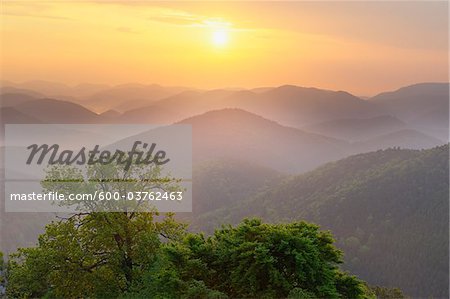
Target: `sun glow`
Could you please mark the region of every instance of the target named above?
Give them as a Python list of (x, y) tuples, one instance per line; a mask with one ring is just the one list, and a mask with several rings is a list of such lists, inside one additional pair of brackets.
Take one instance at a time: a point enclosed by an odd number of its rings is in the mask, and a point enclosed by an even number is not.
[(212, 41), (215, 46), (221, 47), (227, 44), (229, 39), (228, 32), (224, 29), (218, 29), (212, 32)]

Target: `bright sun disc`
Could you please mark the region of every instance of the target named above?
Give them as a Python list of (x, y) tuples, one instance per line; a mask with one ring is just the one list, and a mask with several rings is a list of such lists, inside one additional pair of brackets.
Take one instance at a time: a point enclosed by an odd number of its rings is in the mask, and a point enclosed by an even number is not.
[(213, 44), (217, 46), (221, 46), (225, 45), (228, 41), (228, 33), (224, 30), (217, 30), (213, 32), (212, 38)]

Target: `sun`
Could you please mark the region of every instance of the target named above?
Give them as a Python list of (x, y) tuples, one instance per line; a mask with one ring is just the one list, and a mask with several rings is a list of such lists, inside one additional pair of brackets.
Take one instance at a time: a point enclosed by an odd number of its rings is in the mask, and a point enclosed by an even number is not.
[(212, 42), (215, 46), (220, 47), (225, 46), (228, 42), (229, 41), (229, 37), (228, 32), (224, 29), (217, 29), (213, 31), (212, 36)]

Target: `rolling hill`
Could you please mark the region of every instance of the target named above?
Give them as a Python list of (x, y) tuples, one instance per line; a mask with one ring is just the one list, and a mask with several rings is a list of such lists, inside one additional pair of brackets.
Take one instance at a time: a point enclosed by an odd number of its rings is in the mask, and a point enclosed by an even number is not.
[(411, 129), (403, 129), (374, 137), (370, 139), (358, 142), (352, 144), (353, 151), (356, 153), (367, 152), (375, 150), (384, 149), (395, 147), (398, 147), (406, 149), (425, 149), (430, 148), (444, 144), (445, 142), (424, 133)]
[(414, 125), (419, 126), (446, 128), (448, 129), (449, 123), (448, 113), (449, 111), (449, 83), (421, 83), (404, 87), (394, 91), (382, 93), (369, 99), (370, 102), (375, 104), (402, 120)]
[(177, 87), (165, 87), (154, 84), (149, 85), (139, 84), (122, 84), (106, 89), (97, 92), (84, 99), (82, 103), (88, 108), (98, 112), (103, 112), (107, 110), (112, 109), (122, 112), (133, 109), (135, 109), (150, 105), (156, 101), (184, 91), (187, 88)]
[(282, 124), (298, 128), (308, 124), (322, 122), (335, 119), (365, 117), (371, 117), (380, 115), (380, 111), (370, 103), (343, 91), (332, 91), (313, 88), (308, 88), (289, 85), (285, 85), (260, 93), (255, 97), (243, 97), (234, 102), (242, 102), (239, 107), (260, 115), (273, 119)]
[[(394, 118), (382, 117), (375, 120), (358, 120), (362, 122), (369, 122), (369, 126), (361, 129), (366, 132), (370, 130), (381, 132), (383, 128), (389, 133), (371, 138), (363, 141), (351, 142), (281, 125), (276, 122), (241, 109), (230, 109), (214, 110), (179, 121), (177, 124), (188, 124), (192, 126), (193, 138), (193, 160), (195, 164), (210, 160), (225, 159), (240, 160), (256, 164), (286, 173), (299, 173), (311, 170), (324, 163), (338, 159), (353, 154), (392, 147), (419, 149), (428, 148), (443, 144), (444, 142), (420, 132), (409, 129), (405, 129), (389, 132), (395, 129), (395, 124), (403, 124)], [(138, 110), (134, 113), (146, 113), (150, 123), (163, 123), (168, 120), (163, 117), (175, 116), (167, 111), (160, 113), (156, 110), (150, 111), (144, 109)], [(128, 120), (134, 122), (130, 112), (120, 116), (120, 121)], [(383, 125), (385, 119), (392, 120), (392, 124)], [(143, 134), (132, 138), (150, 138)], [(378, 126), (370, 127), (370, 122), (378, 123)]]
[(22, 93), (4, 93), (0, 94), (0, 107), (12, 107), (22, 103), (29, 102), (37, 99), (37, 98), (28, 94)]
[[(222, 209), (226, 210), (231, 206), (240, 201), (256, 195), (264, 190), (269, 186), (276, 186), (286, 176), (272, 169), (264, 167), (241, 160), (231, 160), (214, 160), (206, 161), (195, 166), (193, 173), (193, 213), (177, 213), (177, 218), (190, 222), (190, 227), (193, 231), (200, 226), (207, 227), (210, 225), (204, 223), (209, 217), (209, 212)], [(227, 219), (222, 219), (223, 223), (227, 223)]]
[(226, 208), (208, 211), (201, 219), (203, 223), (196, 223), (197, 229), (209, 231), (224, 221), (236, 223), (245, 217), (256, 216), (272, 222), (287, 222), (297, 220), (305, 220), (314, 222), (331, 231), (337, 238), (338, 244), (345, 252), (346, 268), (372, 284), (399, 287), (412, 297), (444, 297), (448, 292), (448, 260), (449, 182), (448, 145), (426, 150), (407, 150), (391, 149), (356, 155), (336, 162), (329, 163), (303, 175), (293, 176), (259, 194), (244, 200), (239, 199), (228, 204)]
[[(249, 89), (229, 89), (199, 90), (180, 87), (165, 87), (154, 84), (125, 84), (113, 86), (94, 84), (81, 84), (73, 86), (43, 81), (32, 81), (19, 84), (3, 83), (1, 93), (22, 94), (37, 98), (49, 97), (76, 103), (96, 112), (103, 112), (111, 109), (123, 113), (117, 123), (170, 123), (213, 110), (229, 108), (239, 108), (275, 121), (280, 124), (350, 141), (360, 141), (365, 134), (367, 139), (383, 134), (391, 133), (390, 129), (414, 129), (444, 140), (448, 140), (448, 83), (421, 83), (401, 88), (395, 91), (382, 93), (367, 100), (363, 100), (344, 91), (334, 91), (289, 85)], [(401, 122), (407, 123), (402, 127)]]
[(19, 83), (13, 82), (1, 82), (0, 84), (6, 88), (11, 88), (19, 90), (30, 91), (39, 94), (38, 98), (53, 97), (64, 97), (81, 98), (89, 96), (94, 93), (105, 89), (110, 88), (110, 86), (106, 84), (101, 84), (83, 83), (73, 86), (71, 86), (57, 82), (48, 81), (42, 80), (33, 80)]
[(21, 94), (29, 96), (36, 98), (44, 98), (45, 96), (44, 94), (37, 92), (33, 90), (26, 89), (9, 86), (6, 86), (0, 85), (0, 95), (3, 96), (3, 94), (9, 94), (7, 93), (16, 94)]
[(303, 127), (304, 130), (315, 133), (340, 139), (351, 141), (358, 141), (370, 139), (377, 136), (400, 130), (406, 128), (406, 124), (395, 117), (386, 115), (372, 118), (340, 119), (324, 122)]
[(230, 106), (224, 98), (235, 93), (233, 90), (219, 90), (202, 91), (194, 90), (188, 90), (172, 96), (159, 100), (148, 106), (129, 110), (124, 113), (121, 120), (125, 122), (131, 120), (138, 123), (153, 122), (166, 124), (182, 120), (186, 118), (213, 110), (227, 108)]
[(95, 123), (99, 121), (98, 115), (91, 111), (81, 106), (74, 103), (52, 99), (40, 99), (32, 101), (26, 102), (14, 106), (14, 109), (20, 112), (31, 116), (37, 119), (43, 123), (68, 123), (66, 124), (75, 123), (75, 124), (82, 123)]
[(192, 124), (194, 162), (216, 159), (236, 159), (258, 164), (283, 172), (297, 173), (311, 169), (325, 162), (345, 156), (348, 149), (348, 143), (339, 140), (305, 132), (294, 128), (286, 127), (262, 117), (240, 109), (224, 109), (209, 112), (183, 120), (179, 124)]
[(371, 103), (360, 99), (348, 93), (341, 91), (332, 91), (287, 85), (274, 88), (264, 88), (260, 90), (232, 90), (222, 89), (206, 91), (186, 91), (158, 101), (142, 109), (150, 111), (171, 111), (176, 117), (185, 118), (212, 110), (228, 108), (239, 108), (276, 121), (281, 124), (299, 128), (305, 125), (337, 119), (373, 117), (381, 114), (379, 108)]
[[(342, 91), (331, 91), (287, 85), (279, 87), (248, 90), (233, 90), (223, 89), (206, 91), (163, 88), (155, 85), (125, 85), (119, 86), (85, 85), (78, 88), (35, 82), (30, 85), (21, 85), (1, 96), (7, 107), (1, 107), (2, 123), (170, 123), (189, 124), (193, 126), (194, 177), (194, 214), (185, 218), (191, 220), (195, 229), (209, 231), (225, 222), (235, 223), (247, 216), (258, 216), (273, 222), (306, 219), (331, 230), (346, 253), (346, 267), (372, 284), (401, 287), (408, 295), (440, 297), (448, 292), (448, 256), (448, 145), (426, 150), (410, 150), (390, 149), (356, 155), (316, 168), (320, 165), (358, 153), (393, 147), (416, 149), (429, 148), (446, 142), (430, 136), (428, 132), (448, 132), (448, 83), (424, 83), (381, 94), (366, 101)], [(107, 111), (99, 115), (76, 103), (35, 97), (32, 91), (18, 89), (32, 86), (46, 92), (82, 94), (88, 98), (76, 100), (90, 107)], [(8, 233), (8, 239), (13, 239), (14, 233)], [(297, 174), (292, 177), (281, 173)]]
[(42, 122), (32, 116), (28, 115), (17, 110), (12, 107), (2, 107), (1, 106), (0, 111), (1, 124), (37, 124)]

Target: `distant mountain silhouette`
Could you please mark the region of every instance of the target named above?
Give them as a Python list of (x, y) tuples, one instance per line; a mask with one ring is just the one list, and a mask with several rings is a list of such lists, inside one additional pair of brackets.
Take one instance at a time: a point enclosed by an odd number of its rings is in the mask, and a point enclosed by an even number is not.
[(89, 96), (94, 93), (104, 89), (109, 88), (109, 85), (101, 84), (93, 84), (85, 83), (72, 86), (56, 82), (40, 80), (35, 80), (18, 83), (4, 81), (0, 83), (2, 87), (0, 91), (2, 93), (21, 93), (30, 95), (37, 98), (53, 98), (65, 101), (68, 101), (76, 103), (82, 103), (85, 97)]
[(33, 90), (37, 92), (47, 96), (62, 95), (73, 96), (70, 92), (71, 88), (67, 85), (62, 83), (42, 80), (31, 80), (33, 81), (28, 81), (21, 83), (10, 83), (12, 87), (27, 89)]
[(88, 97), (98, 92), (111, 88), (111, 86), (107, 84), (98, 84), (86, 83), (82, 83), (71, 87), (71, 89), (69, 95), (76, 97), (83, 98)]
[(81, 98), (92, 95), (94, 93), (111, 87), (110, 85), (104, 84), (81, 83), (74, 86), (71, 86), (57, 82), (54, 82), (42, 80), (33, 80), (20, 83), (8, 82), (3, 81), (1, 84), (3, 87), (19, 89), (26, 90), (32, 90), (40, 94), (39, 98), (40, 97), (50, 97), (65, 96), (70, 97)]
[(34, 117), (19, 111), (12, 107), (1, 107), (0, 110), (0, 114), (1, 124), (36, 124), (41, 123), (41, 121)]
[(193, 142), (194, 162), (211, 159), (222, 159), (222, 158), (243, 160), (286, 172), (302, 172), (313, 168), (322, 163), (345, 156), (348, 150), (348, 143), (332, 138), (305, 132), (294, 128), (286, 127), (262, 117), (240, 109), (225, 109), (209, 112), (183, 120), (180, 124), (191, 124), (193, 128)]
[(443, 145), (445, 142), (421, 132), (411, 129), (405, 129), (401, 130), (374, 137), (368, 140), (353, 143), (353, 149), (357, 152), (365, 152), (393, 147), (398, 147), (406, 149), (424, 149), (431, 148), (436, 146)]
[(121, 112), (150, 105), (152, 103), (163, 98), (182, 92), (186, 88), (178, 87), (165, 87), (154, 84), (150, 85), (138, 84), (123, 84), (99, 91), (87, 98), (83, 103), (88, 108), (101, 112), (110, 109), (114, 109)]
[[(165, 87), (154, 84), (140, 84), (132, 83), (113, 86), (105, 84), (96, 84), (84, 83), (72, 86), (54, 82), (39, 80), (34, 80), (21, 83), (16, 83), (5, 81), (1, 83), (2, 89), (1, 93), (13, 92), (17, 92), (29, 94), (38, 98), (55, 98), (76, 103), (81, 104), (97, 112), (103, 112), (113, 108), (121, 112), (131, 109), (151, 104), (154, 101), (180, 92), (187, 89), (182, 87)], [(35, 93), (34, 95), (25, 91), (31, 91)]]
[(178, 109), (172, 109), (164, 107), (160, 107), (156, 106), (150, 106), (139, 108), (134, 109), (124, 112), (117, 120), (117, 122), (126, 123), (137, 123), (160, 124), (169, 124), (181, 119), (183, 114), (178, 112)]
[(304, 125), (341, 118), (359, 118), (380, 115), (381, 111), (374, 105), (342, 91), (331, 91), (293, 86), (282, 86), (275, 88), (265, 88), (253, 90), (234, 90), (222, 89), (206, 91), (187, 91), (161, 100), (148, 106), (148, 110), (157, 110), (172, 111), (176, 115), (183, 118), (213, 110), (228, 108), (240, 108), (276, 121), (282, 124), (298, 128)]
[(118, 118), (122, 117), (121, 116), (121, 113), (115, 110), (111, 109), (100, 114), (99, 117), (104, 121), (109, 121), (112, 123), (116, 123)]
[(224, 99), (228, 96), (232, 95), (237, 92), (233, 90), (218, 89), (208, 91), (188, 90), (158, 101), (149, 106), (139, 108), (130, 110), (124, 113), (122, 118), (124, 122), (131, 120), (140, 123), (145, 122), (166, 123), (166, 124), (182, 120), (189, 117), (207, 112), (212, 110), (223, 109), (230, 106)]
[(40, 99), (23, 103), (15, 106), (14, 108), (20, 112), (34, 117), (44, 123), (94, 123), (99, 122), (98, 115), (83, 107), (74, 103), (56, 100), (54, 99)]
[[(339, 132), (360, 134), (361, 140), (350, 142), (344, 140), (281, 125), (276, 122), (238, 108), (228, 108), (219, 110), (214, 110), (182, 120), (176, 123), (192, 125), (193, 139), (193, 158), (195, 164), (210, 160), (224, 159), (241, 160), (271, 168), (281, 172), (294, 173), (300, 173), (314, 168), (321, 164), (353, 154), (394, 147), (417, 149), (429, 148), (446, 143), (445, 142), (421, 132), (404, 127), (403, 123), (394, 117), (384, 116), (371, 119), (349, 120), (340, 120), (344, 125), (344, 130), (337, 128)], [(164, 124), (168, 118), (177, 118), (169, 111), (162, 112), (149, 107), (144, 109), (136, 109), (118, 116), (118, 120), (125, 123), (134, 123), (146, 116), (147, 122), (155, 124)], [(353, 132), (347, 122), (351, 124), (364, 124)], [(146, 138), (145, 134), (133, 138)], [(365, 134), (372, 131), (372, 135)]]
[(22, 103), (28, 102), (38, 99), (35, 97), (27, 94), (21, 93), (4, 93), (0, 94), (0, 107), (12, 107)]
[(358, 118), (378, 116), (381, 112), (369, 102), (362, 100), (346, 92), (340, 91), (331, 91), (312, 88), (307, 88), (288, 85), (284, 85), (264, 92), (255, 97), (249, 94), (241, 99), (240, 107), (261, 115), (275, 120), (283, 124), (296, 127), (300, 127), (304, 125), (336, 119), (349, 118)]
[[(349, 151), (349, 143), (336, 139), (302, 131), (298, 129), (283, 126), (275, 122), (240, 109), (224, 109), (212, 111), (183, 120), (175, 124), (188, 124), (192, 126), (193, 150), (193, 159), (194, 165), (210, 160), (240, 160), (270, 168), (283, 172), (297, 173), (311, 169), (324, 162), (346, 156)], [(154, 134), (153, 130), (130, 137), (134, 140), (146, 140)], [(129, 143), (128, 139), (116, 142), (116, 144)]]
[(0, 97), (3, 97), (4, 94), (22, 94), (28, 96), (30, 96), (36, 98), (44, 98), (46, 97), (44, 94), (37, 92), (33, 90), (28, 89), (18, 88), (10, 86), (3, 86), (1, 87), (0, 88)]
[(412, 124), (417, 125), (440, 127), (448, 128), (449, 121), (448, 117), (449, 105), (449, 83), (421, 83), (401, 88), (395, 91), (382, 93), (370, 99), (370, 102), (374, 103), (401, 119)]
[(303, 127), (304, 130), (340, 139), (351, 141), (366, 140), (381, 135), (389, 133), (406, 128), (406, 124), (395, 117), (386, 115), (372, 118), (344, 119), (339, 119), (311, 125)]
[[(154, 84), (125, 84), (114, 86), (98, 84), (81, 84), (73, 86), (44, 81), (31, 81), (23, 83), (2, 82), (2, 93), (23, 93), (38, 98), (49, 97), (74, 102), (96, 112), (102, 112), (112, 109), (122, 112), (130, 112), (131, 120), (141, 123), (149, 120), (147, 113), (151, 115), (160, 110), (160, 119), (169, 122), (186, 118), (213, 110), (228, 108), (240, 108), (288, 126), (300, 128), (306, 126), (334, 120), (371, 118), (384, 115), (392, 115), (414, 127), (421, 126), (438, 130), (448, 127), (448, 83), (422, 83), (404, 87), (396, 91), (382, 93), (365, 101), (344, 91), (334, 91), (288, 85), (277, 87), (266, 87), (250, 89), (221, 89), (204, 91), (179, 87), (165, 87)], [(141, 108), (148, 113), (138, 112)], [(442, 138), (441, 133), (438, 138)]]
[[(14, 92), (2, 94), (2, 105), (14, 107), (18, 111), (43, 122), (100, 123), (129, 123), (169, 124), (214, 110), (230, 108), (238, 108), (274, 121), (283, 126), (294, 127), (304, 131), (357, 143), (359, 150), (370, 150), (392, 146), (419, 148), (429, 145), (435, 145), (438, 140), (448, 141), (448, 83), (426, 83), (409, 86), (396, 91), (381, 94), (368, 100), (364, 100), (342, 91), (332, 91), (287, 85), (274, 88), (266, 87), (249, 90), (236, 89), (196, 90), (179, 87), (163, 87), (158, 85), (128, 84), (114, 86), (91, 84), (81, 84), (73, 87), (42, 81), (33, 81), (12, 87), (2, 86), (3, 90), (20, 91), (19, 87), (34, 87), (47, 92), (70, 92), (69, 101), (44, 100), (39, 98), (38, 103), (26, 89), (25, 94)], [(70, 98), (74, 94), (88, 94), (95, 92), (87, 98)], [(96, 110), (111, 111), (97, 115), (84, 107)], [(8, 119), (13, 122), (18, 123), (13, 114)], [(225, 126), (217, 129), (226, 132)], [(347, 148), (344, 152), (355, 153)], [(228, 124), (227, 120), (223, 118), (223, 124)], [(332, 158), (342, 157), (333, 154)], [(247, 123), (243, 122), (243, 128)]]

